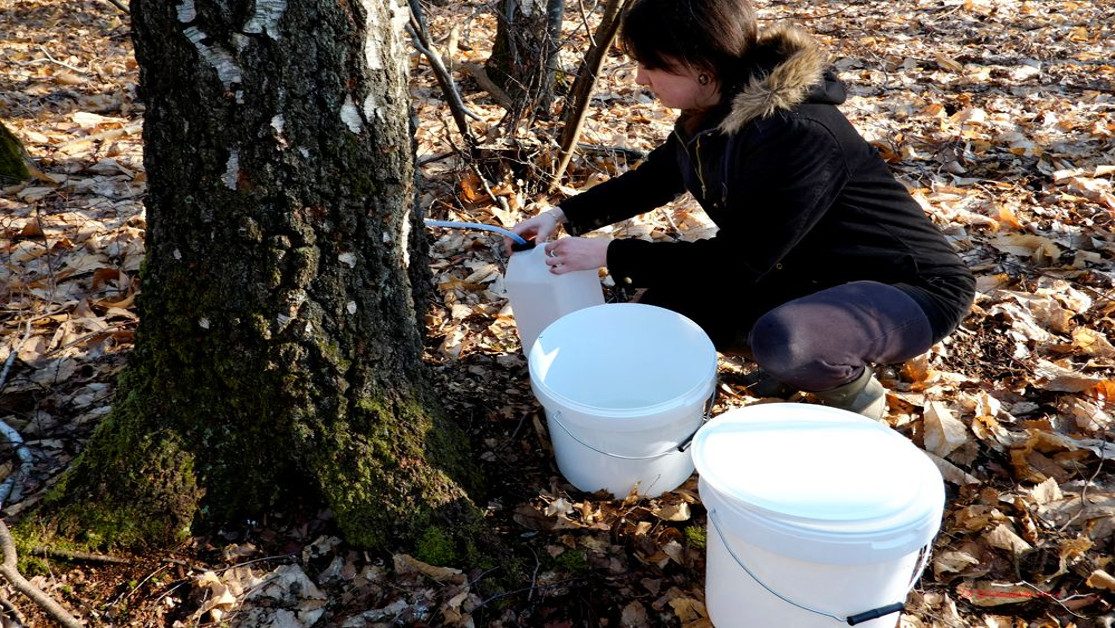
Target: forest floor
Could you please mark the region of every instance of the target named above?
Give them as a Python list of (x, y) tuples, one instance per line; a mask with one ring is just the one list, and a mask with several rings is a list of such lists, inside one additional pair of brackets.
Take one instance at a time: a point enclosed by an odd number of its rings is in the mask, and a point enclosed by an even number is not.
[[(976, 306), (954, 335), (920, 358), (881, 370), (889, 392), (887, 422), (930, 455), (947, 480), (947, 507), (929, 566), (908, 601), (901, 626), (1111, 626), (1115, 619), (1115, 426), (1110, 399), (1115, 395), (1115, 234), (1115, 4), (1101, 0), (896, 0), (891, 2), (759, 0), (763, 27), (790, 20), (817, 34), (851, 92), (843, 111), (880, 152), (979, 277)], [(495, 531), (530, 559), (521, 583), (465, 565), (426, 565), (404, 554), (370, 555), (337, 539), (327, 512), (311, 516), (280, 513), (155, 553), (83, 558), (24, 548), (21, 566), (34, 582), (91, 625), (362, 625), (708, 626), (703, 589), (706, 516), (693, 480), (658, 499), (617, 501), (576, 491), (557, 472), (540, 408), (533, 398), (502, 285), (504, 258), (497, 238), (472, 232), (432, 232), (432, 266), (441, 299), (429, 317), (428, 361), (492, 480), (487, 506)], [(127, 361), (138, 319), (134, 305), (144, 247), (142, 116), (127, 16), (106, 1), (0, 0), (0, 117), (25, 144), (42, 172), (32, 183), (0, 187), (0, 364), (11, 361), (0, 399), (0, 419), (21, 434), (31, 458), (25, 465), (9, 444), (0, 460), (0, 478), (23, 477), (2, 503), (4, 521), (15, 521), (57, 479), (111, 404), (115, 377)], [(411, 59), (413, 100), (419, 117), (420, 202), (429, 216), (511, 225), (547, 202), (526, 183), (551, 163), (558, 123), (543, 116), (503, 130), (503, 110), (463, 72), (456, 75), (466, 103), (482, 119), (473, 128), (490, 146), (519, 147), (510, 169), (476, 167), (453, 153), (461, 144), (427, 63), (416, 52)], [(650, 149), (670, 131), (673, 115), (635, 84), (632, 63), (614, 49), (606, 60), (581, 140), (589, 147), (575, 158), (560, 193), (586, 188), (633, 165), (625, 157)], [(429, 7), (430, 30), (442, 54), (458, 63), (485, 61), (496, 23), (487, 3), (469, 0)], [(708, 237), (713, 227), (687, 200), (606, 230), (611, 235), (665, 240)], [(587, 46), (586, 27), (599, 19), (592, 7), (570, 4), (566, 18), (562, 70), (574, 73)], [(748, 364), (722, 360), (717, 412), (757, 402), (733, 381)], [(45, 620), (33, 604), (4, 585), (2, 591), (32, 625)], [(722, 288), (725, 304), (742, 297), (727, 277)]]

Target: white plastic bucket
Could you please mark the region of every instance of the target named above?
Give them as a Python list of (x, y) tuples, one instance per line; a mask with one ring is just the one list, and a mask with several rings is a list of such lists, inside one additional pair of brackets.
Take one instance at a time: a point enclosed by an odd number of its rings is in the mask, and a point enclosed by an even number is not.
[(932, 461), (906, 438), (881, 423), (846, 411), (815, 405), (782, 403), (756, 405), (732, 410), (710, 421), (694, 438), (692, 455), (700, 476), (699, 491), (708, 513), (706, 580), (706, 607), (717, 628), (766, 626), (823, 627), (852, 624), (871, 627), (896, 626), (903, 601), (927, 563), (930, 545), (939, 529), (944, 505), (943, 477)]
[(642, 304), (605, 304), (568, 313), (542, 330), (527, 356), (532, 388), (544, 409), (558, 468), (564, 477), (577, 488), (591, 493), (604, 488), (620, 499), (634, 490), (651, 498), (680, 486), (695, 469), (688, 449), (695, 432), (707, 418), (716, 384), (716, 351), (706, 334), (691, 320), (670, 310)]

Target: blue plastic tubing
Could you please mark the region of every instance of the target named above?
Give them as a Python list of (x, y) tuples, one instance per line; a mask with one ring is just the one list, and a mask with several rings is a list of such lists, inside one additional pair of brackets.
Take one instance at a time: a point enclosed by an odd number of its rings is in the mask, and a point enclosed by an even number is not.
[(487, 231), (499, 234), (512, 239), (515, 242), (520, 245), (527, 245), (528, 243), (523, 237), (508, 230), (498, 227), (481, 223), (462, 222), (452, 221), (445, 221), (430, 219), (424, 219), (425, 226), (460, 229), (467, 229)]

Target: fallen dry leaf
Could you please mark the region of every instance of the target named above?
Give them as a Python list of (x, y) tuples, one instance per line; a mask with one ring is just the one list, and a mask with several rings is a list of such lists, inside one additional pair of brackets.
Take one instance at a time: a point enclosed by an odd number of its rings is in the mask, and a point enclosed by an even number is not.
[(955, 417), (950, 409), (943, 402), (933, 401), (926, 406), (924, 417), (924, 441), (926, 449), (939, 457), (944, 458), (968, 441), (968, 430), (966, 425)]
[(946, 551), (934, 555), (933, 564), (934, 573), (939, 576), (943, 573), (960, 573), (972, 566), (980, 563), (979, 559), (966, 552), (960, 551)]
[(650, 625), (650, 620), (644, 606), (637, 601), (632, 601), (623, 608), (620, 621), (622, 626), (626, 628), (639, 628)]
[(1035, 383), (1051, 391), (1077, 393), (1089, 390), (1107, 379), (1101, 376), (1091, 376), (1064, 366), (1040, 358), (1034, 370)]
[(1031, 550), (1032, 546), (1019, 536), (1006, 524), (1000, 524), (984, 536), (990, 546), (1010, 551), (1015, 554), (1020, 554)]
[(396, 572), (403, 574), (419, 573), (438, 582), (451, 582), (460, 584), (468, 580), (459, 569), (434, 566), (418, 560), (407, 554), (394, 554), (393, 560)]
[(1072, 346), (1078, 350), (1081, 354), (1096, 357), (1115, 357), (1115, 346), (1113, 346), (1105, 335), (1101, 332), (1084, 327), (1078, 327), (1072, 330)]
[(689, 597), (679, 596), (670, 599), (668, 603), (679, 620), (684, 623), (700, 620), (708, 617), (705, 605), (700, 601)]
[(1052, 477), (1031, 488), (1030, 494), (1038, 505), (1044, 505), (1062, 499), (1063, 495), (1057, 483)]
[(1022, 585), (1005, 584), (990, 582), (963, 582), (957, 588), (957, 594), (977, 606), (986, 607), (1020, 603), (1047, 596), (1047, 594)]
[(668, 521), (687, 521), (691, 518), (691, 514), (689, 504), (683, 501), (677, 503), (663, 504), (655, 507), (651, 509), (652, 514), (660, 519)]
[(1092, 588), (1115, 592), (1115, 577), (1105, 571), (1097, 569), (1090, 574), (1086, 581), (1087, 585)]

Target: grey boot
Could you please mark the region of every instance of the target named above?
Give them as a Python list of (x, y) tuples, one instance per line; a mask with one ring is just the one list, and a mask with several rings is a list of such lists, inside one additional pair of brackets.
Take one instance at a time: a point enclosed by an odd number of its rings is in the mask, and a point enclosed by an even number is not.
[(872, 370), (869, 366), (865, 366), (862, 374), (850, 382), (829, 390), (812, 393), (821, 404), (851, 411), (876, 420), (882, 419), (886, 409), (885, 389), (874, 375)]
[(733, 382), (744, 387), (751, 396), (762, 398), (778, 398), (787, 399), (799, 391), (792, 386), (775, 379), (765, 371), (761, 369), (755, 369), (754, 371), (741, 375)]

